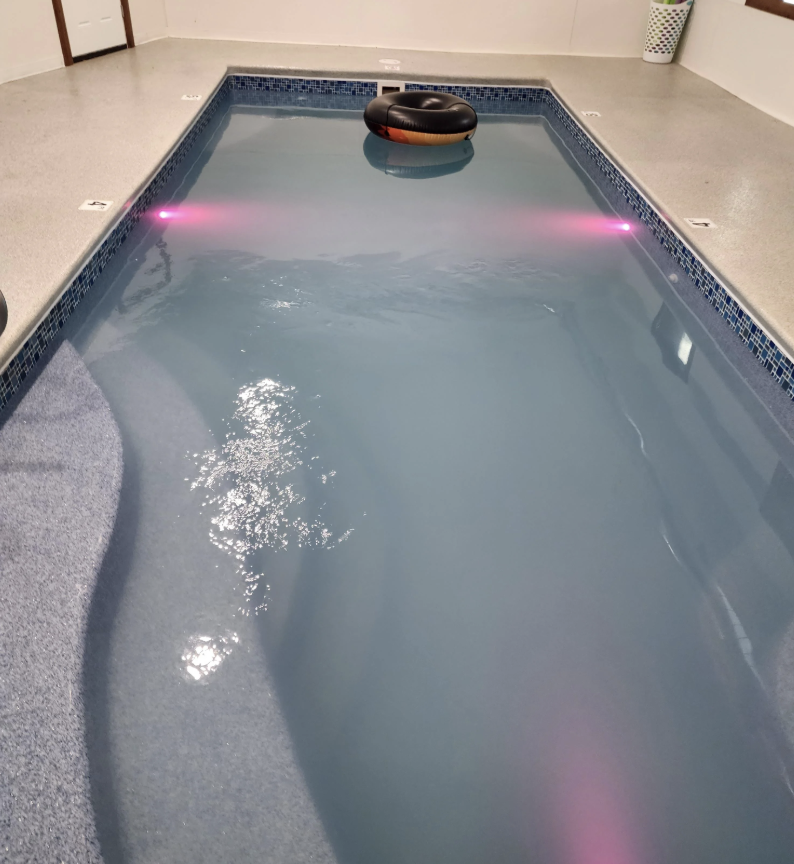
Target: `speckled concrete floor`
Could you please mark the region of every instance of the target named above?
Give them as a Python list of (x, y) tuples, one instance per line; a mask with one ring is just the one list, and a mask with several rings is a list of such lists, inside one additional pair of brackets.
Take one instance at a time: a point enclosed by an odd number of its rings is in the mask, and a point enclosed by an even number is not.
[[(794, 128), (768, 116), (678, 65), (657, 66), (633, 59), (440, 53), (256, 43), (166, 39), (63, 69), (0, 85), (0, 285), (9, 304), (9, 324), (0, 341), (0, 369), (15, 354), (95, 245), (185, 131), (228, 69), (383, 78), (381, 57), (401, 60), (400, 79), (517, 83), (549, 82), (607, 152), (623, 167), (781, 345), (794, 355), (794, 250), (790, 228), (794, 221)], [(77, 211), (80, 204), (91, 196), (115, 202), (106, 213)], [(717, 224), (715, 229), (692, 229), (683, 221), (687, 217), (708, 217)], [(182, 101), (185, 93), (202, 94), (202, 101)], [(583, 109), (601, 112), (598, 118), (583, 118)]]

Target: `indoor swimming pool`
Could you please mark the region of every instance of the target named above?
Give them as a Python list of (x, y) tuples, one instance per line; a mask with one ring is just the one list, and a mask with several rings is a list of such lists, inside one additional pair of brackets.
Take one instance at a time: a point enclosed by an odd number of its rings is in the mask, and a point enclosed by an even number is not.
[(355, 105), (286, 93), (225, 101), (63, 329), (104, 394), (122, 434), (124, 473), (119, 511), (91, 609), (83, 674), (92, 798), (105, 864), (174, 864), (178, 862), (331, 862), (361, 864), (783, 864), (794, 847), (794, 767), (786, 729), (794, 727), (794, 447), (680, 295), (688, 275), (657, 251), (641, 221), (617, 212), (583, 167), (550, 112), (509, 113), (503, 104), (476, 102), (480, 124), (473, 140), (429, 153), (372, 140)]

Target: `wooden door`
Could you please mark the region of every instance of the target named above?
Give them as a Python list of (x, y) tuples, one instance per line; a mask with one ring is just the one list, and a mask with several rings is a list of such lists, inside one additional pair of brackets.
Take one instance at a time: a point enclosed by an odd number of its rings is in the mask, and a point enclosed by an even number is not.
[(78, 58), (85, 55), (115, 47), (127, 45), (124, 18), (119, 0), (61, 0), (66, 27), (72, 56)]

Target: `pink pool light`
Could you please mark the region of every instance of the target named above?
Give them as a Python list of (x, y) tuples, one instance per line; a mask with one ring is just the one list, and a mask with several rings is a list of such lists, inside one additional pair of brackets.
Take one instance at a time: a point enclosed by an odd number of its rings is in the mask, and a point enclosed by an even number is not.
[(199, 202), (166, 205), (163, 209), (148, 211), (147, 218), (156, 223), (178, 224), (193, 229), (199, 226), (214, 229), (221, 225), (231, 222), (242, 223), (246, 217), (250, 219), (253, 214), (250, 206), (236, 202)]
[[(498, 225), (500, 232), (525, 232), (536, 237), (557, 237), (575, 240), (595, 239), (606, 235), (634, 233), (635, 223), (604, 214), (577, 210), (559, 210), (540, 208), (526, 208), (516, 207), (497, 212), (487, 220), (486, 224)], [(483, 224), (481, 219), (478, 224)]]
[(549, 227), (570, 237), (591, 235), (596, 236), (614, 232), (627, 233), (632, 231), (634, 227), (631, 223), (597, 214), (568, 211), (548, 214), (547, 218)]
[(208, 208), (203, 205), (182, 204), (174, 206), (168, 206), (163, 209), (152, 211), (149, 218), (156, 222), (183, 223), (194, 223), (204, 221), (206, 217)]

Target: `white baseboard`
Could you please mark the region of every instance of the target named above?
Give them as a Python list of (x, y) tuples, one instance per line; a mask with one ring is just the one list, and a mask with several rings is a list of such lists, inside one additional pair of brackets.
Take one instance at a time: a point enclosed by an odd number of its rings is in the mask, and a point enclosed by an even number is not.
[(134, 34), (136, 46), (142, 45), (154, 41), (167, 38), (167, 34), (163, 33), (156, 35), (144, 34), (146, 33), (140, 34), (136, 31)]
[(63, 67), (63, 58), (61, 54), (45, 56), (44, 57), (24, 63), (4, 68), (0, 67), (0, 83), (3, 83)]

